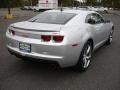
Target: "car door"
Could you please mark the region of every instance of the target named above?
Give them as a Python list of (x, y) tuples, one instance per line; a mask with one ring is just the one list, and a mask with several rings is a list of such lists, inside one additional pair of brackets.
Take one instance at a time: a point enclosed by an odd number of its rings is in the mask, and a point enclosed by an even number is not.
[(103, 18), (98, 14), (96, 13), (94, 13), (90, 15), (88, 21), (89, 19), (88, 23), (91, 24), (92, 28), (93, 26), (94, 32), (93, 30), (94, 34), (94, 40), (96, 44), (98, 44), (102, 43), (105, 39), (106, 38), (105, 31), (105, 27)]
[(101, 30), (103, 33), (103, 37), (104, 35), (103, 41), (107, 39), (108, 39), (109, 34), (110, 30), (110, 25), (109, 27), (110, 24), (105, 22), (105, 21), (101, 15), (97, 14), (96, 15), (99, 20), (98, 19), (98, 24), (102, 24)]

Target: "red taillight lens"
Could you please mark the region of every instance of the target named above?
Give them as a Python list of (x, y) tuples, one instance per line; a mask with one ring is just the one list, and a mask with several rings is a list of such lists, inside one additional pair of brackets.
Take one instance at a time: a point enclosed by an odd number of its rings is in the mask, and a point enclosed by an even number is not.
[(65, 36), (56, 36), (46, 35), (42, 35), (41, 38), (44, 42), (48, 42), (52, 40), (52, 38), (54, 42), (59, 43), (63, 41), (64, 37)]
[(10, 33), (14, 36), (15, 35), (15, 31), (14, 30), (10, 30), (9, 28), (9, 33)]
[(53, 36), (53, 40), (56, 42), (58, 42), (58, 43), (63, 41), (64, 37), (65, 36)]
[(41, 37), (44, 42), (49, 42), (51, 39), (51, 35), (42, 35)]

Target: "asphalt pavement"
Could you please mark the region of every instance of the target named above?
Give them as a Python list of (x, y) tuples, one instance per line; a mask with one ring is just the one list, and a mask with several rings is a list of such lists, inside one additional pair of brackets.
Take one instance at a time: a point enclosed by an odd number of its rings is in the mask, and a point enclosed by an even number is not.
[(109, 15), (105, 15), (105, 17), (113, 21), (115, 25), (115, 27), (114, 40), (112, 44), (108, 46), (104, 46), (99, 49), (93, 53), (92, 63), (88, 70), (85, 72), (78, 72), (73, 68), (65, 68), (61, 69), (57, 64), (50, 62), (42, 62), (44, 61), (31, 63), (29, 62), (24, 62), (20, 59), (13, 56), (9, 54), (5, 46), (6, 46), (6, 39), (5, 34), (6, 30), (9, 25), (9, 24), (20, 21), (29, 19), (31, 17), (27, 17), (15, 18), (11, 20), (4, 20), (0, 18), (0, 90), (120, 90), (120, 17), (119, 15), (107, 14)]

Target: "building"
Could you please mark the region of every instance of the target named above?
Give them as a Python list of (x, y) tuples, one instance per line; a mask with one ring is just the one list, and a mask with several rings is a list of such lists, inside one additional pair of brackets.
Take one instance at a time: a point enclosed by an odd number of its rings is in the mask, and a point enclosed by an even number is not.
[(50, 7), (48, 8), (58, 8), (58, 0), (38, 0), (38, 6), (42, 8), (42, 7), (46, 8)]

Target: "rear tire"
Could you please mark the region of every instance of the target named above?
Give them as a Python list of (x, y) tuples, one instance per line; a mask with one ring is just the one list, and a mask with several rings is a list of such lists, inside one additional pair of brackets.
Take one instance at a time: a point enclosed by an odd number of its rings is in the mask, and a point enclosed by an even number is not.
[(80, 56), (79, 59), (77, 66), (78, 71), (86, 71), (90, 65), (91, 61), (92, 51), (92, 44), (89, 40), (84, 46), (83, 48)]

